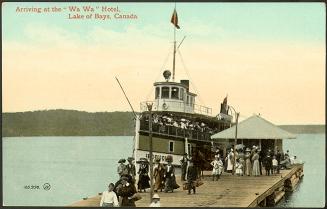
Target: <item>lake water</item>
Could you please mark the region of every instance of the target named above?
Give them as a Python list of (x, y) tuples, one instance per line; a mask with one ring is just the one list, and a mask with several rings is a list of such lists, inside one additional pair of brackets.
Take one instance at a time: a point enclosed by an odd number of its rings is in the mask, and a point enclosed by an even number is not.
[[(117, 179), (116, 169), (117, 161), (121, 158), (126, 158), (132, 155), (133, 137), (113, 136), (108, 137), (17, 137), (3, 138), (3, 204), (7, 206), (65, 206), (82, 199), (84, 197), (94, 196), (99, 192), (105, 191), (108, 182), (115, 182)], [(284, 150), (289, 149), (291, 154), (298, 156), (301, 160), (305, 161), (304, 174), (304, 179), (295, 192), (288, 197), (277, 206), (282, 207), (323, 207), (325, 204), (325, 134), (302, 134), (295, 140), (284, 140)], [(42, 187), (46, 185), (45, 189)]]

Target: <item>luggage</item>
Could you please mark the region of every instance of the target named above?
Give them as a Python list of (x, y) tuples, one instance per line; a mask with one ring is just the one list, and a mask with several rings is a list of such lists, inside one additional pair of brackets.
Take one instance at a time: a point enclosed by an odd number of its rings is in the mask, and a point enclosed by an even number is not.
[(143, 198), (141, 196), (139, 193), (135, 193), (132, 197), (132, 199), (135, 201), (137, 201)]

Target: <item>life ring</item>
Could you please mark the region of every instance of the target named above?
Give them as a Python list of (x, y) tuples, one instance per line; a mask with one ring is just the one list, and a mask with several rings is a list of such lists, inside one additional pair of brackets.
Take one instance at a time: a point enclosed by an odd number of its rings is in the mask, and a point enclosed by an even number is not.
[(164, 102), (162, 106), (163, 108), (163, 109), (167, 110), (168, 109), (168, 105), (165, 103)]

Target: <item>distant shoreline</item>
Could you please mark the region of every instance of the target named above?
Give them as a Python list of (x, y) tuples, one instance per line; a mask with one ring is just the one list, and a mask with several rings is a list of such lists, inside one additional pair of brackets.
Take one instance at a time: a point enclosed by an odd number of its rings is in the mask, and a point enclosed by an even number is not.
[[(2, 137), (21, 136), (101, 136), (134, 136), (134, 118), (132, 112), (97, 112), (93, 113), (82, 111), (57, 109), (59, 110), (48, 110), (23, 112), (7, 113), (2, 113)], [(295, 134), (312, 133), (325, 133), (325, 125), (279, 125), (279, 127), (287, 131)]]

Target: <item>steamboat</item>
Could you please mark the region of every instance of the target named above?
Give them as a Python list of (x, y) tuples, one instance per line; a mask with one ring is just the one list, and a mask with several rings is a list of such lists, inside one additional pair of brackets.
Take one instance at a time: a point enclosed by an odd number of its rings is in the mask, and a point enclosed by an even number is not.
[[(185, 153), (197, 160), (196, 156), (200, 155), (202, 160), (201, 164), (208, 169), (210, 169), (210, 163), (216, 150), (226, 145), (214, 141), (210, 138), (213, 134), (217, 133), (232, 126), (232, 115), (227, 100), (227, 95), (221, 104), (219, 114), (212, 114), (212, 108), (197, 104), (197, 94), (193, 93), (190, 88), (190, 80), (185, 80), (175, 81), (175, 74), (176, 40), (176, 29), (179, 29), (176, 9), (174, 11), (170, 22), (174, 25), (174, 44), (172, 72), (166, 69), (163, 73), (164, 80), (153, 83), (154, 93), (154, 100), (150, 101), (145, 101), (140, 103), (140, 114), (136, 115), (134, 143), (133, 153), (135, 160), (142, 158), (149, 158), (150, 144), (150, 134), (152, 139), (152, 145), (153, 157), (159, 157), (164, 162), (167, 155), (173, 155), (173, 165), (180, 166), (179, 161)], [(226, 149), (221, 148), (219, 152), (225, 152)], [(221, 153), (222, 157), (226, 153)]]

